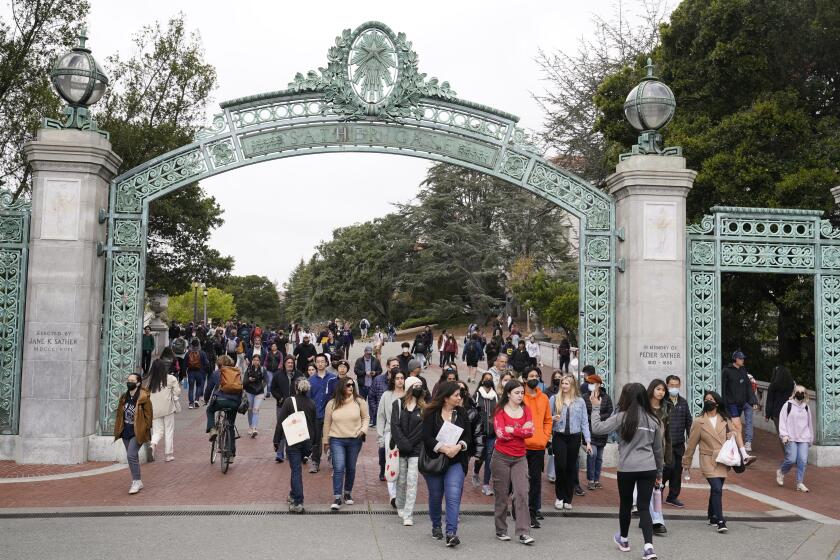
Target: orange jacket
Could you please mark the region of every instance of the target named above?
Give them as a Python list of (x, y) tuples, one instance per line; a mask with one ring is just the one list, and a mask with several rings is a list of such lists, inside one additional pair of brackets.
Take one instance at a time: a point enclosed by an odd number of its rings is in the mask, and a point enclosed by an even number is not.
[(526, 449), (531, 450), (541, 450), (545, 449), (550, 438), (552, 430), (552, 416), (549, 407), (549, 398), (538, 388), (535, 389), (536, 393), (532, 396), (528, 394), (527, 387), (524, 397), (524, 404), (528, 407), (531, 412), (535, 428), (533, 437), (525, 439)]

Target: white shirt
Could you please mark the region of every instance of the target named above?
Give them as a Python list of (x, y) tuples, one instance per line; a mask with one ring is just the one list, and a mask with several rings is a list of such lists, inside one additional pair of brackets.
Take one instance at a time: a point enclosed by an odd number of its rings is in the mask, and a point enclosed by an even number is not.
[(531, 342), (529, 339), (526, 343), (526, 350), (531, 358), (535, 358), (540, 359), (540, 350), (538, 342)]

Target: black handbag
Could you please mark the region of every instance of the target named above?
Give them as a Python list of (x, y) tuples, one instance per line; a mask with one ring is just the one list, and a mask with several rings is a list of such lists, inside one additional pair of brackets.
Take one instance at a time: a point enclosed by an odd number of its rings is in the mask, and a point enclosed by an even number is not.
[(247, 413), (249, 409), (249, 402), (247, 398), (243, 393), (237, 412), (243, 415)]
[(428, 474), (441, 474), (448, 468), (448, 457), (442, 453), (438, 453), (436, 457), (430, 457), (426, 449), (425, 443), (421, 447), (418, 462), (418, 469), (421, 473)]

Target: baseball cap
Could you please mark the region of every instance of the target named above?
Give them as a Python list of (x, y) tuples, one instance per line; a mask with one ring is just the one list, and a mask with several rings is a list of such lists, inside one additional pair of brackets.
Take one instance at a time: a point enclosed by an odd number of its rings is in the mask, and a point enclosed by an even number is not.
[(742, 351), (738, 350), (740, 351), (735, 351), (732, 356), (732, 360), (739, 359), (746, 359), (745, 355)]
[(364, 352), (372, 352), (373, 349), (371, 345), (366, 345), (364, 349)]

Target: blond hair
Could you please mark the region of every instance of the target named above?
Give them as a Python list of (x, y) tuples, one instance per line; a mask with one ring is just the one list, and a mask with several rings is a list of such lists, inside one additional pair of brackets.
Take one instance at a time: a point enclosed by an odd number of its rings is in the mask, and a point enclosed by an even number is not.
[(796, 392), (800, 391), (804, 393), (805, 397), (803, 401), (806, 403), (810, 401), (808, 390), (804, 386), (799, 384), (795, 384), (795, 385), (789, 399), (795, 399)]
[(570, 374), (565, 374), (561, 379), (561, 384), (557, 394), (555, 396), (555, 405), (556, 413), (560, 414), (562, 410), (562, 405), (567, 402), (562, 389), (563, 380), (569, 379), (571, 396), (568, 400), (569, 405), (578, 398), (581, 397), (580, 388), (574, 375)]

